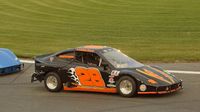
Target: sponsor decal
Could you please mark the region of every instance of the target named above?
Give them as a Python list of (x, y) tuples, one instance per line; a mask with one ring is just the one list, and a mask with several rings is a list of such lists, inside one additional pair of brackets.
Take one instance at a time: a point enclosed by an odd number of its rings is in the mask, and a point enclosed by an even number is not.
[(92, 86), (101, 87), (105, 87), (105, 84), (103, 79), (99, 70), (95, 68), (89, 68), (81, 67), (77, 67), (75, 68), (71, 68), (69, 69), (69, 73), (73, 75), (70, 76), (72, 80), (74, 80), (78, 85), (85, 86)]
[(107, 84), (107, 86), (112, 87), (116, 87), (115, 84), (115, 82), (114, 77), (119, 76), (120, 71), (114, 70), (110, 73), (112, 74), (109, 76), (109, 80), (107, 81), (111, 84)]
[(73, 81), (78, 85), (81, 85), (79, 79), (77, 75), (76, 76), (75, 68), (70, 68), (68, 71), (69, 74), (70, 72), (71, 76), (70, 76)]

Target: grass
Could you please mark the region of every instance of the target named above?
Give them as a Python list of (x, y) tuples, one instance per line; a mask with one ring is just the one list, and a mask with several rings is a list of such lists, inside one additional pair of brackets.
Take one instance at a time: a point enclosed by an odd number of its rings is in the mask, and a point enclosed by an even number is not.
[(200, 61), (200, 17), (199, 13), (200, 9), (199, 5), (200, 1), (196, 0), (119, 0), (0, 0), (0, 47), (4, 47), (13, 50), (19, 57), (33, 57), (33, 56), (61, 50), (74, 47), (90, 44), (104, 45), (118, 48), (125, 53), (134, 58), (141, 61), (158, 61), (167, 62)]

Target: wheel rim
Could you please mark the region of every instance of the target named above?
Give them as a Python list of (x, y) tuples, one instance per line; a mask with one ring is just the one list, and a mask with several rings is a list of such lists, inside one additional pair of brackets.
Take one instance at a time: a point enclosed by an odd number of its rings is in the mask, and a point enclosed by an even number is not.
[(131, 93), (133, 89), (133, 87), (131, 81), (127, 80), (122, 80), (120, 83), (120, 90), (123, 94), (127, 94), (126, 95)]
[(46, 83), (48, 88), (51, 89), (55, 89), (57, 87), (58, 83), (57, 78), (53, 76), (49, 76), (47, 79)]

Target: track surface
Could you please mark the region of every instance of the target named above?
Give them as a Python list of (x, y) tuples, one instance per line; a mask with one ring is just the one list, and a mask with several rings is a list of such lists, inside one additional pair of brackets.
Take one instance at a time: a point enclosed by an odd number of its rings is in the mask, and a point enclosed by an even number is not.
[[(5, 76), (0, 76), (0, 112), (124, 112), (145, 112), (149, 111), (160, 112), (199, 112), (200, 106), (200, 76), (197, 74), (176, 74), (176, 76), (184, 80), (184, 90), (173, 94), (156, 96), (154, 95), (143, 95), (133, 98), (124, 98), (114, 94), (91, 93), (85, 92), (68, 92), (64, 91), (57, 93), (50, 93), (44, 88), (43, 83), (38, 83), (30, 84), (30, 77), (34, 70), (34, 64), (25, 64), (25, 70), (19, 73)], [(199, 67), (200, 67), (200, 63), (186, 64), (155, 64), (165, 68), (166, 69), (198, 71)]]

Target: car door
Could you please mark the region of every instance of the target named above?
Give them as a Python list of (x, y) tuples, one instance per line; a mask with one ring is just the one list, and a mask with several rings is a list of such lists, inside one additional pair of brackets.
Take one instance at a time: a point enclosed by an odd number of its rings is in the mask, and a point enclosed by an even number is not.
[(107, 87), (108, 83), (109, 85), (110, 75), (112, 70), (108, 63), (104, 60), (101, 58), (100, 59), (99, 64), (95, 66), (90, 66), (89, 64), (89, 67), (93, 67), (97, 69), (99, 70), (97, 71), (99, 71), (102, 78), (105, 84), (104, 86)]
[(96, 53), (86, 52), (82, 52), (78, 51), (80, 52), (76, 52), (76, 59), (73, 64), (74, 66), (75, 75), (76, 75), (78, 79), (78, 83), (82, 86), (99, 87), (106, 87), (107, 81), (108, 81), (109, 73), (108, 71), (104, 71), (104, 69), (101, 65), (100, 67), (100, 60), (96, 60), (91, 56), (95, 56), (100, 59), (100, 58)]

